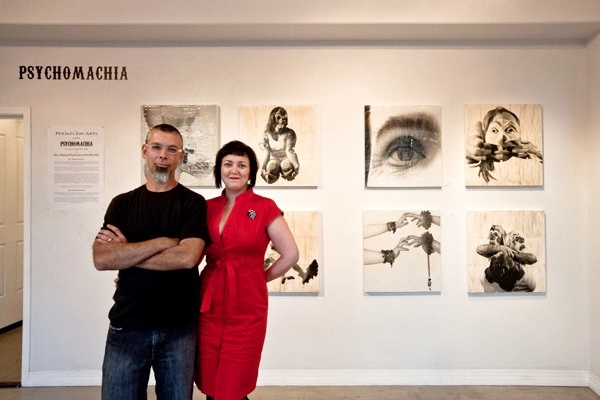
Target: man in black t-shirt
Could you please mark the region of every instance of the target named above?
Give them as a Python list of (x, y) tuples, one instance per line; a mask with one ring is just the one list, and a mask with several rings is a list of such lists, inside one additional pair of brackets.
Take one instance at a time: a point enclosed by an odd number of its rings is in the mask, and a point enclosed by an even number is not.
[(110, 322), (103, 365), (102, 400), (123, 400), (145, 398), (151, 369), (155, 372), (157, 400), (192, 400), (194, 366), (197, 338), (197, 317), (199, 310), (199, 267), (204, 247), (210, 241), (206, 224), (206, 203), (204, 197), (176, 182), (175, 171), (184, 158), (182, 136), (175, 127), (161, 123), (150, 130), (142, 147), (142, 154), (145, 161), (146, 183), (131, 191), (116, 196), (111, 202), (106, 212), (103, 225), (95, 238), (93, 246), (93, 260), (97, 270), (119, 270), (113, 305), (109, 313)]

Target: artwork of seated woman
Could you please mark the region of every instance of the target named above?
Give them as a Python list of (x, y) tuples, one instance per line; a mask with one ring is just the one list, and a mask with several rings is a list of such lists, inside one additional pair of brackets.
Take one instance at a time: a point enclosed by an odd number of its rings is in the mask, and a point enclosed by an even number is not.
[(270, 113), (269, 118), (260, 147), (264, 152), (264, 159), (261, 166), (260, 175), (267, 183), (271, 184), (277, 181), (281, 177), (286, 180), (291, 181), (298, 175), (300, 166), (297, 153), (295, 149), (297, 137), (295, 131), (288, 127), (288, 112), (282, 107), (275, 107)]

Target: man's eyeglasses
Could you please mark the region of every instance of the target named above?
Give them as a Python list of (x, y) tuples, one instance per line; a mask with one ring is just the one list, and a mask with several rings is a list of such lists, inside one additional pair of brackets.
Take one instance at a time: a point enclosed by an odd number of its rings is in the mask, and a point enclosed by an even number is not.
[(171, 155), (175, 155), (183, 151), (183, 150), (173, 146), (166, 146), (166, 147), (160, 144), (152, 143), (154, 144), (149, 144), (147, 145), (150, 150), (155, 153), (160, 153), (166, 148), (167, 153)]

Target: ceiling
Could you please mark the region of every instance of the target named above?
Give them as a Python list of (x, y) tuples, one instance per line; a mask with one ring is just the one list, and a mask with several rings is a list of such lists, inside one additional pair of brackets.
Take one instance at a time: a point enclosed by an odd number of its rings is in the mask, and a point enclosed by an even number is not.
[(231, 23), (212, 24), (208, 23), (150, 23), (80, 24), (0, 23), (0, 45), (19, 46), (81, 46), (196, 46), (247, 45), (353, 45), (370, 44), (393, 45), (428, 45), (445, 44), (470, 45), (584, 45), (600, 33), (600, 22), (580, 22), (576, 23), (453, 24), (421, 23)]

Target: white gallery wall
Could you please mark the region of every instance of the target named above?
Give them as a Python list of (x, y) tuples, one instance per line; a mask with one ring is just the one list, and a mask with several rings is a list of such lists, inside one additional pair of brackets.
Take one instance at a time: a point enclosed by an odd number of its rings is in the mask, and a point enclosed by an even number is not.
[[(235, 138), (239, 130), (239, 106), (261, 104), (315, 104), (319, 111), (321, 182), (316, 189), (263, 189), (259, 192), (275, 199), (284, 210), (316, 210), (322, 213), (322, 293), (318, 296), (272, 296), (268, 336), (262, 366), (262, 383), (353, 383), (466, 382), (586, 384), (589, 359), (587, 243), (581, 241), (582, 227), (587, 227), (588, 170), (585, 121), (587, 105), (585, 48), (376, 48), (2, 48), (2, 106), (27, 105), (31, 107), (31, 292), (29, 382), (33, 384), (97, 384), (115, 274), (93, 270), (90, 247), (110, 197), (140, 184), (140, 106), (144, 104), (217, 104), (221, 107), (222, 143)], [(547, 233), (547, 293), (542, 295), (467, 296), (465, 212), (469, 210), (545, 210)], [(463, 108), (466, 103), (542, 103), (544, 122), (545, 184), (544, 188), (464, 189)], [(364, 295), (362, 288), (362, 211), (375, 210), (429, 209), (442, 211), (442, 290), (440, 294), (411, 295)], [(364, 190), (364, 169), (364, 104), (431, 104), (443, 106), (443, 187), (439, 189)], [(47, 127), (57, 125), (101, 125), (105, 132), (105, 196), (101, 208), (57, 210), (49, 208), (47, 165), (48, 160)], [(127, 67), (128, 81), (18, 80), (19, 65), (114, 65)], [(198, 188), (207, 198), (217, 194), (216, 189)]]
[[(25, 311), (25, 386), (98, 385), (115, 273), (94, 270), (90, 248), (111, 197), (140, 184), (140, 107), (145, 104), (217, 104), (221, 110), (221, 144), (239, 136), (239, 107), (257, 105), (314, 105), (318, 111), (320, 181), (317, 188), (258, 188), (258, 193), (275, 199), (283, 210), (321, 212), (321, 291), (317, 296), (271, 295), (269, 325), (259, 380), (260, 385), (486, 384), (588, 385), (600, 392), (600, 348), (595, 340), (600, 332), (597, 260), (600, 252), (594, 223), (600, 217), (595, 205), (600, 185), (595, 177), (600, 163), (593, 151), (600, 145), (597, 110), (600, 105), (600, 44), (598, 39), (589, 44), (531, 44), (527, 45), (436, 43), (418, 45), (385, 43), (209, 46), (171, 45), (0, 45), (0, 107), (29, 107), (31, 111), (30, 151), (30, 251), (28, 307)], [(466, 212), (474, 210), (544, 210), (546, 218), (547, 293), (474, 296), (467, 292)], [(544, 187), (538, 188), (464, 188), (464, 105), (476, 103), (542, 104), (543, 112)], [(363, 210), (439, 210), (442, 217), (442, 288), (440, 293), (365, 295), (362, 282)], [(369, 105), (441, 105), (443, 186), (435, 189), (364, 189), (364, 106)], [(104, 197), (96, 208), (54, 210), (48, 200), (48, 127), (57, 125), (102, 126), (105, 134)], [(116, 66), (127, 70), (127, 81), (19, 79), (19, 66)], [(214, 188), (194, 188), (208, 198), (220, 193)], [(44, 14), (31, 12), (31, 20), (44, 19)], [(124, 7), (123, 16), (133, 11)]]
[[(600, 183), (594, 172), (587, 174), (590, 191), (588, 195), (588, 219), (586, 232), (589, 232), (589, 253), (587, 259), (589, 271), (588, 281), (589, 293), (589, 299), (590, 369), (590, 385), (598, 394), (600, 391), (600, 344), (598, 340), (600, 336), (600, 293), (597, 289), (596, 284), (600, 279), (600, 237), (595, 234), (600, 216), (600, 211), (598, 207), (598, 200), (600, 196)], [(600, 98), (600, 37), (598, 37), (588, 46), (588, 74), (589, 78), (588, 89), (588, 99), (589, 119), (588, 138), (589, 148), (594, 154), (594, 149), (600, 148)], [(600, 160), (592, 154), (585, 157), (590, 161), (589, 170), (597, 172), (600, 168)]]

